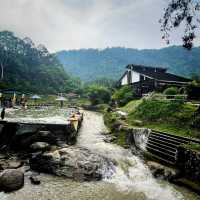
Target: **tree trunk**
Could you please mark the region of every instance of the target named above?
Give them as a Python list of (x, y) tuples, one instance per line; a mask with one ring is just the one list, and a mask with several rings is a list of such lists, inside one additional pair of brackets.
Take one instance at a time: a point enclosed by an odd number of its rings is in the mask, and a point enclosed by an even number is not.
[(1, 68), (1, 78), (3, 81), (4, 75), (4, 67), (2, 63), (0, 64)]

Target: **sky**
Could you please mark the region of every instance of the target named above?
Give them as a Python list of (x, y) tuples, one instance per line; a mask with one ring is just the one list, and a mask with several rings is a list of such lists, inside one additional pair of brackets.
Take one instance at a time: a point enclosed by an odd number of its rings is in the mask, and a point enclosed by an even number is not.
[[(101, 49), (109, 47), (122, 47), (143, 49), (156, 48), (161, 48), (167, 46), (165, 42), (161, 39), (162, 35), (160, 28), (159, 20), (162, 16), (165, 8), (169, 0), (0, 0), (0, 30), (6, 30), (13, 31), (18, 36), (22, 38), (28, 36), (37, 44), (43, 44), (52, 52), (71, 49), (90, 48), (97, 48)], [(171, 37), (171, 44), (176, 45), (180, 44), (181, 38), (181, 31), (175, 31)]]

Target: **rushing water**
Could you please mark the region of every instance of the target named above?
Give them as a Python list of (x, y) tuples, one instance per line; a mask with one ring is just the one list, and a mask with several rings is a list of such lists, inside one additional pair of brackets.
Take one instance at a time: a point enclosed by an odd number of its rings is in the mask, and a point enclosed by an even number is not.
[(79, 136), (77, 145), (85, 147), (114, 161), (117, 165), (112, 176), (101, 181), (97, 182), (84, 182), (82, 183), (63, 178), (56, 177), (54, 176), (41, 174), (39, 177), (41, 181), (41, 185), (37, 186), (31, 184), (26, 176), (25, 186), (21, 190), (8, 194), (0, 193), (0, 199), (5, 200), (22, 200), (26, 199), (35, 200), (98, 200), (177, 200), (181, 199), (190, 200), (198, 200), (200, 199), (197, 195), (182, 188), (179, 188), (162, 181), (159, 181), (153, 178), (149, 170), (139, 158), (133, 155), (128, 151), (116, 145), (107, 143), (104, 142), (104, 136), (100, 133), (107, 131), (104, 125), (102, 115), (94, 112), (85, 112), (83, 124)]

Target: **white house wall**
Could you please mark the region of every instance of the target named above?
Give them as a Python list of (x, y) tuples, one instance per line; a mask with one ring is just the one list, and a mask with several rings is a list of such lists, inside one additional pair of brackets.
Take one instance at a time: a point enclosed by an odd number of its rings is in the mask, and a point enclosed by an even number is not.
[(132, 79), (131, 78), (131, 83), (139, 82), (140, 80), (140, 75), (137, 73), (133, 71), (131, 71), (131, 75)]
[(121, 81), (121, 85), (127, 85), (128, 83), (128, 79), (127, 74), (125, 74)]

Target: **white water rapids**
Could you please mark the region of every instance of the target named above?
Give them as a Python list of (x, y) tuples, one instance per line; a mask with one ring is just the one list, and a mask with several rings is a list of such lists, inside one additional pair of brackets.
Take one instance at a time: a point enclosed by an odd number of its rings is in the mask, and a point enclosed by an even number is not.
[[(31, 185), (29, 178), (29, 171), (25, 176), (25, 184), (23, 188), (15, 192), (7, 193), (0, 192), (0, 200), (23, 200), (27, 199), (32, 200), (183, 200), (200, 200), (199, 196), (183, 188), (180, 188), (163, 181), (159, 181), (153, 178), (150, 172), (143, 162), (136, 156), (127, 150), (117, 145), (104, 142), (104, 135), (100, 133), (107, 131), (103, 121), (102, 115), (94, 112), (89, 112), (85, 111), (83, 123), (79, 133), (77, 145), (87, 148), (94, 152), (114, 161), (117, 165), (111, 178), (108, 173), (109, 178), (105, 178), (101, 181), (79, 182), (73, 180), (46, 174), (41, 174), (37, 177), (41, 180), (41, 185)], [(13, 121), (26, 121), (40, 122), (65, 123), (68, 115), (64, 109), (49, 109), (45, 111), (12, 111), (6, 115), (6, 120)]]
[(102, 115), (92, 112), (86, 112), (84, 116), (84, 122), (82, 127), (80, 133), (78, 140), (78, 145), (85, 147), (91, 150), (96, 153), (108, 158), (114, 160), (117, 164), (114, 175), (110, 178), (103, 180), (115, 184), (117, 189), (124, 192), (143, 193), (147, 199), (161, 200), (176, 200), (183, 199), (183, 196), (172, 187), (166, 184), (162, 184), (157, 182), (152, 176), (148, 168), (144, 164), (138, 157), (133, 155), (130, 151), (120, 147), (120, 146), (104, 142), (104, 138), (105, 136), (100, 133), (107, 131), (103, 121)]

